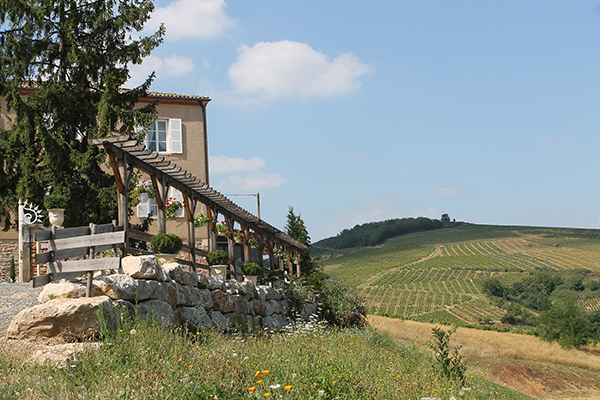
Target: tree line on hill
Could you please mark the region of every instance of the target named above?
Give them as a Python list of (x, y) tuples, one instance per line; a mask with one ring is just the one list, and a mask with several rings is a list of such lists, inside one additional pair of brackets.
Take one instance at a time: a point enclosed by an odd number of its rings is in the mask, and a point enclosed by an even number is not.
[(412, 233), (439, 229), (450, 226), (454, 226), (462, 223), (450, 220), (448, 214), (443, 214), (441, 219), (430, 219), (425, 217), (411, 218), (393, 219), (377, 222), (372, 222), (354, 226), (352, 229), (345, 229), (336, 236), (322, 240), (314, 244), (315, 247), (331, 249), (341, 249), (357, 247), (375, 246), (382, 243), (386, 240), (395, 237)]
[(491, 297), (494, 304), (505, 309), (506, 313), (502, 318), (501, 322), (512, 325), (524, 325), (536, 327), (538, 335), (543, 339), (549, 341), (557, 341), (564, 347), (577, 347), (590, 343), (598, 343), (600, 339), (600, 310), (588, 311), (577, 305), (577, 300), (587, 297), (594, 298), (600, 296), (600, 283), (595, 279), (589, 277), (589, 271), (560, 272), (552, 272), (534, 271), (523, 279), (510, 285), (505, 285), (497, 278), (488, 278), (483, 284), (483, 292)]

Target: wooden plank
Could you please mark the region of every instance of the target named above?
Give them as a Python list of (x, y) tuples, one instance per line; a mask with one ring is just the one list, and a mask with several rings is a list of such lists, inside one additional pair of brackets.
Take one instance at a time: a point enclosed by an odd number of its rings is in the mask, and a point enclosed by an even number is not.
[(130, 137), (127, 135), (120, 135), (118, 136), (112, 136), (104, 138), (91, 139), (89, 140), (89, 144), (97, 146), (101, 145), (106, 142), (111, 143), (119, 142), (123, 142), (129, 140)]
[(125, 242), (125, 231), (120, 232), (108, 233), (75, 237), (66, 239), (57, 239), (49, 242), (49, 248), (52, 250), (63, 250), (76, 248), (117, 244)]
[(41, 230), (35, 232), (35, 241), (41, 242), (39, 241), (45, 241), (50, 240), (52, 236), (52, 232), (49, 230)]
[(106, 258), (88, 260), (68, 261), (61, 261), (48, 263), (48, 268), (52, 273), (89, 272), (87, 271), (107, 270), (112, 269), (116, 270), (120, 268), (120, 257), (113, 257), (104, 259)]
[(90, 234), (88, 225), (83, 227), (75, 227), (71, 228), (57, 229), (53, 236), (54, 240), (60, 239), (71, 238)]
[(64, 250), (52, 251), (36, 254), (35, 261), (36, 264), (44, 264), (53, 261), (59, 260), (76, 257), (79, 257), (87, 255), (89, 250), (86, 246), (81, 248), (69, 249)]
[(37, 276), (33, 278), (33, 288), (35, 288), (43, 286), (51, 282), (51, 274), (47, 274), (43, 275)]
[[(97, 253), (111, 249), (113, 249), (115, 245), (114, 244), (112, 245), (96, 246), (95, 249), (96, 253)], [(125, 242), (116, 244), (117, 247), (120, 248), (124, 247), (124, 243)]]

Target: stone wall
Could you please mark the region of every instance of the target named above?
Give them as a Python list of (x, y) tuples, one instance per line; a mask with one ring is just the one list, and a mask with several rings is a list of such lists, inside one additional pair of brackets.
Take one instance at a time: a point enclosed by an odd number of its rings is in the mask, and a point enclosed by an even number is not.
[(6, 240), (0, 240), (0, 282), (9, 281), (9, 270), (11, 254), (15, 259), (15, 273), (18, 279), (18, 240), (4, 239)]
[[(193, 330), (215, 327), (223, 331), (234, 328), (251, 329), (280, 329), (288, 323), (287, 314), (289, 307), (284, 290), (265, 286), (255, 286), (252, 282), (222, 281), (218, 278), (183, 270), (177, 263), (160, 264), (154, 256), (130, 256), (122, 260), (122, 274), (95, 277), (91, 299), (84, 298), (86, 290), (85, 281), (62, 281), (46, 285), (38, 298), (39, 305), (23, 311), (12, 320), (6, 336), (15, 338), (37, 336), (71, 335), (77, 337), (92, 336), (97, 333), (97, 323), (92, 315), (101, 303), (106, 315), (107, 308), (122, 308), (133, 314), (134, 310), (143, 318), (153, 313), (162, 323), (174, 326), (186, 325)], [(305, 311), (306, 315), (316, 312), (316, 305), (309, 305)], [(108, 321), (116, 321), (113, 311), (109, 310)], [(73, 315), (75, 309), (81, 309), (82, 316)], [(86, 326), (78, 326), (78, 320), (85, 321)], [(67, 316), (61, 317), (61, 310), (67, 310)], [(44, 320), (44, 316), (50, 316), (51, 320)], [(65, 318), (67, 322), (60, 322)]]

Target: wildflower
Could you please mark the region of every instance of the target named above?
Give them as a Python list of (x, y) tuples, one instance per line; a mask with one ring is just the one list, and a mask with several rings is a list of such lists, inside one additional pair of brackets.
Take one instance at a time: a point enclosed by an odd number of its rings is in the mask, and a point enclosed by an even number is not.
[(255, 377), (260, 379), (261, 378), (264, 376), (260, 371), (258, 371), (255, 373)]
[(319, 389), (318, 395), (321, 397), (323, 397), (325, 393), (325, 391), (321, 389), (320, 391)]
[(271, 371), (269, 370), (264, 370), (261, 372), (265, 375), (266, 375)]
[(263, 382), (263, 380), (261, 379), (259, 380), (255, 383), (259, 384)]
[(268, 392), (264, 394), (264, 397), (269, 397), (270, 396), (270, 392), (269, 394)]
[(132, 335), (134, 335), (138, 332), (134, 329), (131, 329), (129, 333)]
[(282, 386), (279, 384), (273, 384), (269, 386), (270, 388), (275, 390), (280, 388)]
[(287, 391), (290, 391), (292, 387), (291, 385), (287, 385), (285, 387), (284, 385), (284, 389)]
[(254, 386), (249, 388), (248, 387), (248, 392), (249, 390), (252, 394), (255, 390), (257, 388)]

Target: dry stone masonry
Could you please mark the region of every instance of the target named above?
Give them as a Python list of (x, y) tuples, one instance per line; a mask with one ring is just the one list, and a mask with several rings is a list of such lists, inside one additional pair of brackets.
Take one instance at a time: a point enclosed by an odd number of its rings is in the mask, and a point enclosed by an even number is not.
[(116, 328), (120, 310), (125, 310), (131, 317), (135, 312), (142, 318), (153, 314), (160, 322), (176, 327), (186, 324), (192, 330), (216, 327), (224, 331), (244, 324), (249, 329), (279, 329), (287, 324), (288, 303), (283, 289), (277, 289), (267, 286), (256, 286), (250, 282), (224, 281), (218, 278), (183, 270), (177, 263), (161, 263), (153, 256), (131, 256), (122, 259), (122, 274), (96, 277), (93, 281), (92, 297), (85, 298), (86, 288), (85, 282), (64, 280), (46, 285), (38, 298), (39, 305), (24, 310), (14, 317), (7, 330), (7, 338), (47, 337), (60, 335), (81, 338), (98, 335), (97, 309), (101, 309), (110, 328)]

